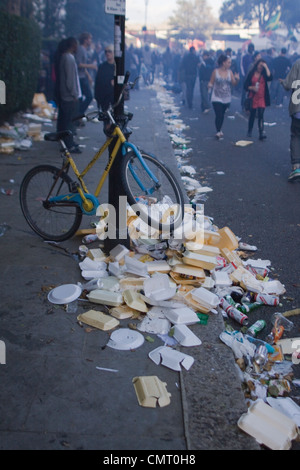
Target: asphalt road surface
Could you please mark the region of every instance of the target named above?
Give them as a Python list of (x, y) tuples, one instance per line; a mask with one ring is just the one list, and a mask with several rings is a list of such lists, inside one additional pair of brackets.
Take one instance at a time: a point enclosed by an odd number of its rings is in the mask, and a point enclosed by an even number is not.
[[(202, 185), (210, 187), (213, 191), (207, 193), (199, 203), (203, 203), (205, 215), (212, 217), (218, 227), (228, 226), (245, 243), (257, 246), (257, 251), (250, 257), (271, 261), (270, 276), (285, 285), (286, 292), (281, 298), (281, 304), (275, 310), (282, 312), (299, 308), (300, 302), (300, 259), (299, 255), (300, 217), (300, 184), (286, 181), (291, 170), (289, 147), (290, 143), (290, 118), (288, 112), (288, 97), (286, 97), (282, 109), (272, 105), (265, 110), (265, 129), (267, 136), (266, 141), (259, 141), (258, 137), (257, 120), (254, 126), (252, 139), (246, 138), (248, 116), (241, 110), (239, 93), (234, 92), (231, 105), (226, 114), (223, 127), (224, 139), (219, 142), (215, 136), (216, 131), (214, 123), (215, 117), (213, 109), (207, 114), (201, 113), (198, 81), (195, 88), (194, 105), (192, 110), (181, 104), (180, 95), (175, 100), (180, 105), (181, 118), (189, 128), (183, 132), (190, 141), (189, 148), (193, 150), (189, 155), (187, 165), (193, 166), (197, 173), (194, 177), (200, 181)], [(249, 315), (250, 325), (259, 319), (264, 319), (268, 325), (258, 336), (263, 340), (272, 328), (271, 317), (275, 308), (266, 306), (253, 311)], [(300, 315), (290, 318), (295, 325), (289, 336), (300, 336)], [(300, 405), (300, 391), (296, 388), (291, 392), (296, 402)], [(250, 140), (252, 144), (245, 147), (235, 146), (239, 140)], [(295, 377), (299, 377), (299, 367), (294, 367)], [(236, 327), (237, 323), (231, 320), (232, 326)]]

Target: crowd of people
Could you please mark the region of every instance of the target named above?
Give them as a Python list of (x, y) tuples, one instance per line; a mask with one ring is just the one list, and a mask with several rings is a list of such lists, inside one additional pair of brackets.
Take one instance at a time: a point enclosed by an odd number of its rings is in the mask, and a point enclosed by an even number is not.
[[(222, 128), (225, 114), (231, 103), (233, 90), (237, 90), (241, 97), (241, 109), (248, 114), (248, 137), (252, 137), (255, 120), (257, 117), (259, 139), (263, 141), (267, 138), (264, 129), (264, 117), (265, 107), (272, 105), (282, 108), (285, 93), (293, 88), (293, 81), (300, 80), (300, 57), (297, 53), (289, 54), (285, 48), (257, 51), (251, 42), (244, 53), (240, 51), (236, 54), (229, 48), (224, 51), (198, 51), (192, 46), (187, 50), (171, 50), (168, 46), (162, 53), (146, 44), (142, 48), (126, 47), (125, 56), (125, 70), (130, 72), (131, 81), (140, 76), (146, 86), (153, 83), (155, 77), (162, 77), (176, 93), (180, 93), (182, 105), (192, 109), (194, 105), (194, 92), (197, 78), (199, 82), (201, 101), (201, 110), (205, 115), (213, 108), (215, 115), (216, 138), (220, 141), (224, 138)], [(66, 145), (71, 151), (80, 153), (79, 147), (75, 142), (76, 128), (72, 119), (76, 113), (83, 115), (94, 97), (100, 110), (107, 110), (114, 100), (114, 79), (115, 65), (113, 44), (104, 46), (100, 43), (93, 44), (91, 33), (82, 33), (78, 39), (71, 37), (61, 41), (55, 55), (55, 98), (58, 105), (57, 131), (71, 129), (72, 135), (66, 137)], [(291, 152), (292, 170), (290, 181), (300, 177), (300, 106), (293, 104), (290, 110), (292, 120), (291, 135)], [(138, 81), (135, 89), (139, 89)]]

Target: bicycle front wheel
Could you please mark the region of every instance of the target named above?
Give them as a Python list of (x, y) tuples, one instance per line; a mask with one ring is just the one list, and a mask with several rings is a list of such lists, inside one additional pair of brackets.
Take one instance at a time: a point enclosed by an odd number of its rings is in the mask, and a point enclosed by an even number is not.
[(184, 197), (180, 186), (173, 174), (166, 166), (153, 155), (140, 150), (142, 161), (138, 158), (134, 151), (129, 151), (123, 159), (122, 176), (122, 183), (130, 204), (143, 221), (153, 228), (162, 231), (173, 232), (182, 222), (184, 214)]
[(78, 229), (81, 223), (82, 217), (82, 213), (78, 205), (66, 203), (66, 205), (56, 204), (49, 204), (48, 199), (52, 197), (70, 193), (72, 179), (64, 172), (57, 178), (60, 169), (49, 165), (42, 165), (33, 168), (26, 174), (21, 184), (20, 191), (20, 203), (23, 214), (27, 222), (34, 232), (44, 239), (58, 242), (66, 240), (72, 237)]

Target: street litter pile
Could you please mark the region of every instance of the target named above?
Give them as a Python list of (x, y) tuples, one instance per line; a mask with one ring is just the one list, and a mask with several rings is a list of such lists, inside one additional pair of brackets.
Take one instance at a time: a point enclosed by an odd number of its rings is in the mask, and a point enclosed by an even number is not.
[(207, 193), (211, 192), (212, 188), (202, 185), (197, 177), (196, 169), (191, 165), (189, 165), (189, 159), (193, 152), (190, 139), (186, 137), (185, 132), (189, 128), (180, 117), (180, 109), (176, 104), (172, 92), (166, 90), (164, 87), (162, 82), (157, 81), (153, 86), (156, 92), (159, 103), (163, 113), (167, 129), (174, 151), (175, 156), (180, 174), (182, 183), (190, 200), (193, 204), (206, 202), (207, 198)]
[[(280, 413), (294, 413), (292, 419), (296, 419), (299, 427), (300, 408), (290, 399), (287, 403), (288, 407), (284, 407), (283, 398), (289, 391), (293, 377), (291, 361), (285, 360), (286, 354), (293, 354), (291, 342), (282, 349), (281, 344), (283, 332), (291, 331), (293, 324), (285, 315), (275, 311), (273, 316), (274, 328), (270, 333), (268, 342), (257, 339), (256, 335), (264, 325), (263, 321), (258, 325), (251, 325), (251, 310), (268, 305), (274, 308), (280, 306), (280, 296), (285, 293), (285, 287), (281, 282), (270, 277), (270, 260), (248, 258), (258, 249), (254, 246), (245, 244), (227, 227), (218, 228), (209, 217), (202, 217), (202, 231), (197, 210), (187, 206), (183, 226), (189, 220), (197, 227), (196, 231), (183, 230), (181, 238), (163, 239), (161, 232), (157, 238), (148, 238), (146, 233), (132, 230), (136, 225), (138, 217), (128, 206), (128, 232), (135, 235), (130, 240), (130, 249), (120, 243), (107, 254), (100, 248), (89, 248), (88, 243), (101, 239), (106, 230), (100, 220), (97, 233), (83, 239), (79, 249), (81, 260), (79, 264), (82, 280), (77, 285), (69, 286), (70, 292), (49, 294), (49, 302), (71, 304), (82, 297), (92, 303), (92, 309), (77, 317), (78, 322), (110, 333), (107, 346), (119, 350), (136, 350), (155, 335), (162, 340), (162, 345), (149, 352), (149, 357), (158, 367), (164, 366), (178, 372), (183, 368), (187, 371), (193, 366), (194, 356), (185, 352), (187, 348), (201, 347), (201, 325), (208, 323), (210, 315), (222, 315), (228, 324), (219, 339), (233, 350), (245, 394), (251, 406), (259, 400), (274, 410), (280, 406)], [(172, 402), (164, 384), (160, 383), (158, 377), (153, 376), (150, 386), (148, 377), (135, 377), (133, 381), (141, 406), (164, 406)], [(248, 417), (239, 421), (239, 427), (256, 437), (255, 432), (247, 427)], [(164, 398), (152, 400), (156, 392)], [(130, 322), (125, 327), (120, 323), (124, 320)], [(288, 446), (275, 442), (275, 447)], [(259, 441), (268, 445), (263, 439)], [(249, 255), (243, 258), (246, 251)]]
[[(166, 367), (176, 372), (189, 371), (195, 362), (193, 352), (202, 346), (202, 334), (212, 315), (221, 315), (224, 319), (224, 330), (219, 336), (220, 341), (232, 350), (241, 382), (249, 407), (248, 413), (242, 416), (237, 424), (240, 429), (254, 437), (260, 443), (272, 449), (290, 449), (292, 440), (298, 439), (298, 428), (300, 424), (300, 408), (288, 395), (292, 386), (299, 385), (293, 379), (293, 367), (300, 363), (299, 353), (300, 337), (285, 338), (286, 333), (292, 334), (293, 326), (291, 319), (294, 312), (278, 312), (281, 296), (286, 292), (285, 287), (279, 280), (271, 278), (271, 261), (252, 258), (258, 248), (242, 242), (227, 226), (219, 228), (195, 203), (212, 188), (203, 188), (195, 177), (195, 169), (188, 164), (189, 142), (182, 133), (186, 128), (179, 118), (178, 110), (173, 107), (165, 93), (158, 96), (165, 113), (183, 184), (192, 204), (186, 205), (182, 225), (170, 235), (148, 227), (128, 205), (127, 212), (127, 228), (130, 239), (130, 249), (119, 243), (108, 253), (103, 252), (101, 243), (98, 248), (90, 248), (89, 243), (106, 239), (109, 220), (105, 208), (98, 208), (99, 221), (93, 233), (86, 235), (79, 247), (81, 280), (76, 285), (68, 284), (53, 289), (48, 296), (49, 302), (67, 305), (67, 311), (76, 313), (78, 324), (98, 329), (108, 333), (107, 347), (121, 351), (136, 350), (146, 342), (153, 343), (153, 335), (161, 340), (161, 346), (154, 348), (149, 354), (149, 358), (158, 368)], [(170, 405), (171, 397), (167, 390), (167, 385), (156, 376), (141, 376), (131, 378), (139, 405), (152, 408)], [(250, 311), (267, 306), (271, 311), (273, 327), (265, 341), (258, 339), (256, 335), (267, 325), (264, 320), (253, 324)], [(84, 313), (77, 313), (79, 299), (90, 302), (92, 307)]]
[(15, 150), (24, 151), (29, 150), (32, 146), (33, 141), (42, 141), (44, 137), (44, 133), (42, 131), (42, 124), (51, 126), (54, 119), (56, 119), (56, 109), (54, 104), (48, 103), (44, 94), (42, 93), (36, 93), (34, 96), (32, 106), (32, 113), (22, 113), (22, 122), (11, 125), (7, 123), (0, 127), (0, 154), (12, 154)]
[[(217, 266), (198, 264), (209, 272), (210, 286), (207, 279), (202, 286), (218, 297), (219, 303), (211, 312), (216, 310), (225, 319), (225, 329), (220, 336), (220, 340), (233, 350), (241, 382), (249, 408), (248, 414), (240, 419), (238, 426), (257, 439), (261, 443), (273, 449), (286, 449), (291, 447), (291, 440), (297, 438), (300, 424), (300, 407), (288, 396), (292, 387), (300, 385), (293, 379), (293, 367), (300, 364), (300, 337), (282, 339), (283, 334), (291, 334), (294, 325), (286, 316), (299, 313), (298, 309), (293, 312), (280, 313), (276, 311), (272, 316), (273, 328), (264, 342), (256, 337), (266, 325), (265, 319), (251, 325), (251, 311), (261, 306), (280, 307), (280, 296), (285, 293), (285, 286), (278, 281), (271, 278), (271, 264), (269, 260), (249, 259), (249, 253), (255, 252), (258, 248), (243, 243), (232, 234), (227, 226), (220, 231), (213, 226), (207, 229), (214, 235), (210, 238), (205, 234), (203, 248), (211, 250), (204, 255), (215, 256), (219, 263)], [(190, 140), (183, 134), (187, 128), (180, 119), (180, 110), (175, 104), (171, 93), (164, 90), (161, 83), (157, 85), (157, 96), (164, 114), (167, 127), (174, 150), (183, 185), (192, 204), (205, 201), (211, 188), (202, 186), (198, 180), (195, 168), (189, 165), (189, 158), (193, 152)], [(187, 241), (184, 245), (183, 261), (192, 260), (195, 266), (198, 254), (192, 241)], [(227, 245), (217, 239), (217, 233), (227, 231)], [(235, 146), (243, 147), (253, 143), (248, 141), (238, 141)], [(291, 421), (282, 426), (286, 416)], [(232, 326), (232, 320), (237, 324), (238, 328)], [(246, 253), (247, 261), (241, 258)], [(211, 251), (213, 247), (220, 251)], [(226, 319), (231, 318), (231, 324)]]

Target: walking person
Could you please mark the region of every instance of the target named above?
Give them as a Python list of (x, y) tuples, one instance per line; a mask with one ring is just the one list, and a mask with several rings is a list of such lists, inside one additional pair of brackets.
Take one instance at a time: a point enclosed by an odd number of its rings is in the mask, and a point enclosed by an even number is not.
[(188, 53), (183, 56), (181, 67), (184, 74), (184, 80), (186, 87), (186, 98), (189, 109), (193, 109), (193, 103), (194, 89), (196, 80), (198, 73), (198, 67), (200, 60), (196, 53), (195, 47), (191, 46)]
[(259, 140), (263, 140), (267, 138), (264, 132), (264, 116), (265, 108), (270, 105), (270, 96), (268, 82), (272, 80), (272, 75), (265, 61), (261, 59), (257, 61), (248, 74), (245, 81), (244, 86), (245, 91), (249, 93), (249, 97), (252, 101), (248, 123), (248, 131), (247, 136), (252, 138), (252, 132), (254, 124), (255, 118), (257, 115), (258, 120)]
[(202, 59), (199, 69), (200, 95), (201, 97), (201, 109), (204, 114), (208, 113), (210, 111), (211, 105), (209, 93), (208, 86), (212, 73), (214, 69), (214, 62), (210, 56), (208, 51), (204, 51), (202, 57), (203, 61)]
[(97, 70), (98, 66), (94, 63), (89, 63), (88, 54), (88, 49), (91, 45), (92, 41), (92, 34), (85, 32), (80, 35), (79, 40), (79, 45), (76, 54), (76, 60), (78, 67), (78, 72), (81, 86), (82, 96), (79, 107), (79, 113), (84, 114), (89, 105), (93, 99), (93, 95), (91, 89), (90, 82), (92, 82), (92, 79), (87, 70)]
[[(251, 66), (252, 66), (254, 59), (254, 57), (255, 47), (253, 43), (249, 43), (251, 44), (248, 44), (247, 53), (242, 56), (240, 66), (241, 69), (242, 85), (244, 85), (246, 78)], [(245, 91), (244, 86), (242, 86), (241, 103), (242, 110), (244, 110), (246, 95)]]
[(237, 73), (233, 74), (231, 67), (231, 58), (222, 53), (218, 59), (217, 63), (218, 67), (213, 72), (208, 87), (212, 89), (211, 101), (215, 112), (215, 116), (216, 138), (220, 140), (223, 139), (222, 127), (226, 110), (230, 107), (232, 94), (231, 89), (232, 86), (236, 86), (239, 82), (239, 74)]
[(282, 107), (283, 105), (284, 94), (284, 90), (281, 84), (280, 80), (285, 79), (292, 66), (290, 61), (287, 56), (287, 49), (282, 47), (280, 55), (273, 60), (272, 66), (272, 70), (273, 80), (270, 89), (272, 103), (274, 100), (276, 107)]
[(292, 171), (288, 178), (288, 182), (300, 181), (300, 91), (300, 58), (294, 64), (291, 69), (286, 78), (279, 81), (286, 90), (291, 90), (292, 92), (290, 99), (289, 109), (289, 113), (291, 117), (290, 151)]
[(114, 81), (115, 69), (114, 50), (112, 45), (107, 45), (105, 49), (106, 60), (99, 65), (95, 80), (95, 98), (97, 102), (98, 108), (105, 112), (109, 107), (109, 105), (114, 103)]
[(55, 63), (55, 73), (56, 77), (55, 92), (58, 107), (57, 132), (68, 130), (72, 132), (72, 135), (64, 137), (64, 141), (68, 149), (73, 153), (81, 153), (78, 144), (75, 143), (74, 139), (75, 129), (73, 120), (78, 110), (78, 100), (82, 97), (76, 62), (74, 56), (76, 52), (78, 44), (76, 38), (70, 37), (61, 41), (56, 52)]

